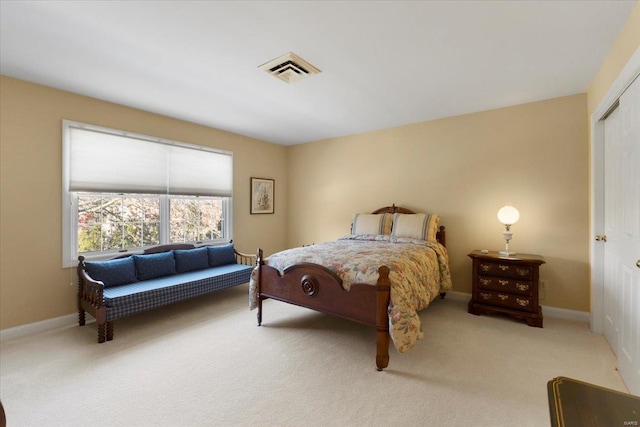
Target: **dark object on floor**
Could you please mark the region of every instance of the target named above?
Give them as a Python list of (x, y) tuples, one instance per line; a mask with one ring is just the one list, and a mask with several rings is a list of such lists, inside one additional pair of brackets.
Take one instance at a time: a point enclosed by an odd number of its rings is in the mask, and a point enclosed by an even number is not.
[(640, 397), (620, 392), (566, 377), (557, 377), (547, 382), (551, 427), (599, 427), (622, 426), (640, 426)]

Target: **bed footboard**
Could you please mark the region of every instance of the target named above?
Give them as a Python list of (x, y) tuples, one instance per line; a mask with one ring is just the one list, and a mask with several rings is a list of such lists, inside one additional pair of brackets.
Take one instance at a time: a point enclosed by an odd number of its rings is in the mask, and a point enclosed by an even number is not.
[(262, 325), (262, 300), (269, 298), (289, 303), (376, 327), (376, 366), (379, 371), (388, 366), (389, 358), (389, 322), (387, 312), (390, 296), (389, 268), (385, 266), (379, 267), (379, 278), (376, 285), (353, 284), (347, 292), (342, 286), (342, 280), (332, 271), (320, 265), (311, 263), (297, 263), (286, 268), (282, 275), (278, 270), (264, 264), (261, 250), (259, 250), (257, 262), (259, 267), (258, 288), (258, 310), (257, 317), (258, 325)]

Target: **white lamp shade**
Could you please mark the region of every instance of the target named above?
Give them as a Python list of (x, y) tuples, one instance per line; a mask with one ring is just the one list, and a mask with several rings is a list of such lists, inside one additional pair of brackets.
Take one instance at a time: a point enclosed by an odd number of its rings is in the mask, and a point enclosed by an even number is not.
[(519, 219), (519, 211), (511, 205), (507, 205), (498, 210), (497, 216), (500, 222), (505, 225), (512, 225), (516, 223)]

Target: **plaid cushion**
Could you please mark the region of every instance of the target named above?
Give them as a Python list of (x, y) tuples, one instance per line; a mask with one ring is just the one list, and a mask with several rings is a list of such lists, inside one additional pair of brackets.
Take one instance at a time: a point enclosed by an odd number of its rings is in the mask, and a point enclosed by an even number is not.
[(233, 264), (223, 266), (173, 275), (105, 289), (104, 298), (106, 308), (107, 322), (136, 313), (159, 307), (190, 298), (206, 294), (248, 282), (252, 269), (251, 265)]

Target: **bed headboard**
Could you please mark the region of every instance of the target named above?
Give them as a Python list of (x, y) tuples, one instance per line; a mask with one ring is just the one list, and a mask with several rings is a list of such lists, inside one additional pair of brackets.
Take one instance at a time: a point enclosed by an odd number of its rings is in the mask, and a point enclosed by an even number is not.
[(390, 214), (396, 213), (411, 214), (415, 214), (415, 212), (406, 208), (398, 207), (394, 204), (391, 206), (384, 207), (376, 210), (371, 214), (375, 214), (392, 213)]
[[(394, 213), (411, 214), (415, 214), (416, 212), (406, 208), (396, 206), (394, 204), (391, 206), (384, 207), (376, 210), (371, 213), (373, 214)], [(436, 238), (439, 243), (446, 247), (446, 237), (445, 226), (440, 225), (436, 234)]]

